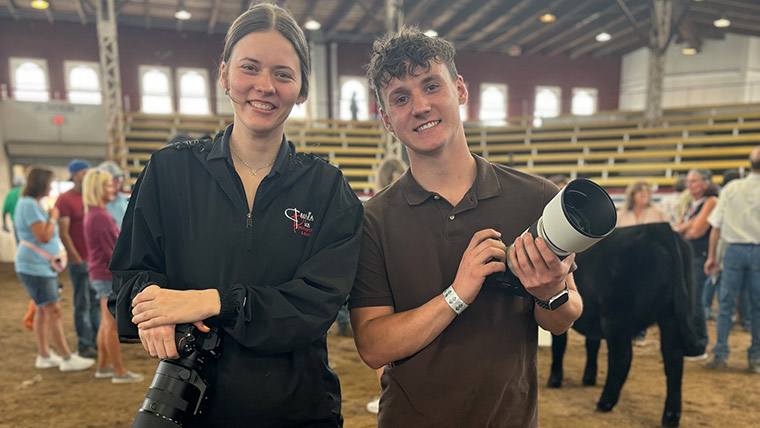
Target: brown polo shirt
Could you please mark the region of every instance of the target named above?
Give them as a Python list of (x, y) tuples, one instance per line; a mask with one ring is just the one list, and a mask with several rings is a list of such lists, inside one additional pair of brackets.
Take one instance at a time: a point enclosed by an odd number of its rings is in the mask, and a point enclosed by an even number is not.
[[(463, 253), (475, 232), (487, 228), (499, 230), (505, 243), (511, 242), (542, 214), (543, 207), (559, 190), (547, 180), (495, 164), (474, 155), (477, 165), (477, 175), (473, 186), (454, 208), (443, 198), (422, 188), (408, 169), (397, 182), (380, 192), (365, 204), (365, 227), (357, 275), (349, 301), (349, 307), (392, 306), (399, 312), (417, 308), (441, 293), (453, 282)], [(508, 295), (500, 290), (484, 287), (469, 308), (456, 318), (433, 342), (413, 356), (386, 367), (382, 380), (382, 392), (378, 422), (379, 428), (420, 427), (537, 427), (537, 326), (533, 313), (534, 303), (530, 299)]]

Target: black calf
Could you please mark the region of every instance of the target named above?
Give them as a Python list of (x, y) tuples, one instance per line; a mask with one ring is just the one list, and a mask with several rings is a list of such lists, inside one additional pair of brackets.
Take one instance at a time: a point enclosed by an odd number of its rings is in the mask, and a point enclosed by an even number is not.
[[(666, 222), (617, 229), (610, 236), (577, 257), (578, 269), (574, 275), (584, 302), (584, 312), (573, 327), (586, 337), (587, 360), (583, 378), (583, 385), (596, 385), (597, 357), (601, 338), (608, 341), (608, 374), (602, 394), (597, 404), (597, 411), (608, 412), (616, 405), (629, 371), (632, 357), (631, 338), (638, 332), (656, 322), (661, 330), (661, 346), (667, 381), (667, 395), (662, 420), (662, 426), (674, 427), (679, 425), (681, 406), (681, 387), (684, 355), (700, 355), (704, 350), (697, 349), (695, 334), (688, 321), (694, 310), (693, 280), (691, 266), (691, 248)], [(562, 384), (562, 359), (567, 341), (566, 335), (553, 336), (551, 374), (547, 386), (557, 388)]]

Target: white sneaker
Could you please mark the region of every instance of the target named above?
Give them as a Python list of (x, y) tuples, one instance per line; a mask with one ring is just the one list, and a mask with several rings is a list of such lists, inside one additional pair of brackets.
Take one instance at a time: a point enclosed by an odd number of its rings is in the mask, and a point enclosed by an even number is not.
[(373, 400), (367, 403), (366, 408), (367, 411), (374, 414), (378, 414), (379, 410), (379, 397), (378, 397)]
[(115, 374), (114, 375), (111, 380), (112, 383), (117, 384), (133, 383), (140, 382), (144, 379), (143, 375), (132, 372), (127, 370), (125, 375), (121, 375)]
[(68, 359), (63, 359), (60, 364), (59, 369), (61, 372), (78, 371), (87, 370), (95, 364), (95, 359), (86, 358), (82, 357), (75, 353), (71, 353)]
[(696, 356), (685, 356), (683, 357), (684, 361), (692, 362), (699, 361), (703, 361), (708, 359), (708, 355), (707, 353), (703, 353), (703, 354)]
[(51, 350), (49, 352), (49, 357), (44, 357), (40, 355), (37, 355), (35, 363), (35, 368), (40, 369), (44, 369), (56, 367), (59, 367), (62, 361), (61, 357)]

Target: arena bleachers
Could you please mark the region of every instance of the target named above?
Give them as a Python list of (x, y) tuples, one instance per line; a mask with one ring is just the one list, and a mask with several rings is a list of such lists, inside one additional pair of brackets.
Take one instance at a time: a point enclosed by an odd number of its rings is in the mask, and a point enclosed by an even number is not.
[[(308, 121), (289, 120), (286, 125), (286, 135), (296, 146), (296, 150), (316, 153), (342, 169), (353, 189), (361, 193), (374, 193), (374, 181), (377, 168), (385, 154), (387, 136), (381, 122), (367, 121), (316, 120)], [(130, 184), (134, 182), (153, 151), (165, 146), (170, 139), (179, 135), (195, 138), (223, 131), (232, 118), (220, 116), (155, 115), (134, 112), (127, 114), (125, 124), (125, 138), (124, 157), (130, 176)]]
[[(705, 168), (713, 171), (716, 182), (720, 183), (723, 171), (732, 168), (746, 168), (746, 159), (752, 148), (760, 143), (760, 105), (742, 105), (668, 110), (655, 126), (648, 127), (640, 112), (604, 112), (591, 117), (565, 116), (539, 127), (526, 124), (533, 118), (511, 118), (509, 126), (481, 126), (468, 122), (465, 132), (471, 151), (495, 162), (513, 166), (524, 171), (541, 175), (563, 174), (572, 178), (585, 177), (611, 188), (622, 187), (635, 180), (645, 179), (661, 188), (672, 186), (678, 176), (692, 168)], [(286, 125), (286, 134), (299, 150), (317, 153), (342, 169), (353, 189), (360, 193), (375, 192), (375, 174), (385, 155), (389, 136), (379, 121), (318, 120), (314, 121), (289, 121)], [(141, 113), (127, 114), (125, 133), (125, 160), (133, 183), (152, 152), (164, 146), (168, 140), (177, 135), (192, 137), (215, 134), (223, 130), (232, 118), (220, 116), (152, 115)]]

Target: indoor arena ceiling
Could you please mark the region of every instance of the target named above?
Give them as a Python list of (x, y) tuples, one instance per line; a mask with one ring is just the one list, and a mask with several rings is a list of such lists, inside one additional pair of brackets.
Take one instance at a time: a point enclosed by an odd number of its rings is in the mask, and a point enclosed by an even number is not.
[[(565, 55), (574, 58), (583, 55), (598, 57), (617, 57), (645, 45), (650, 27), (652, 0), (403, 0), (404, 21), (408, 24), (415, 24), (424, 30), (434, 29), (439, 35), (455, 42), (458, 49), (504, 52), (514, 55)], [(224, 34), (230, 23), (253, 2), (247, 0), (115, 0), (119, 25)], [(288, 8), (301, 24), (313, 19), (321, 24), (321, 29), (314, 32), (313, 37), (329, 41), (368, 42), (384, 32), (387, 0), (268, 0)], [(673, 27), (677, 32), (676, 41), (686, 41), (697, 50), (705, 39), (723, 38), (726, 33), (760, 36), (760, 0), (669, 0), (673, 3), (672, 14)], [(32, 9), (30, 0), (0, 0), (0, 24), (6, 19), (60, 21), (94, 24), (96, 0), (48, 0), (50, 7), (43, 11)], [(175, 20), (175, 12), (183, 7), (192, 15), (187, 21)], [(730, 20), (729, 27), (719, 28), (713, 23), (720, 18)], [(542, 22), (541, 17), (548, 13), (556, 17), (553, 22)], [(600, 33), (609, 33), (609, 40), (601, 42), (596, 39)]]

